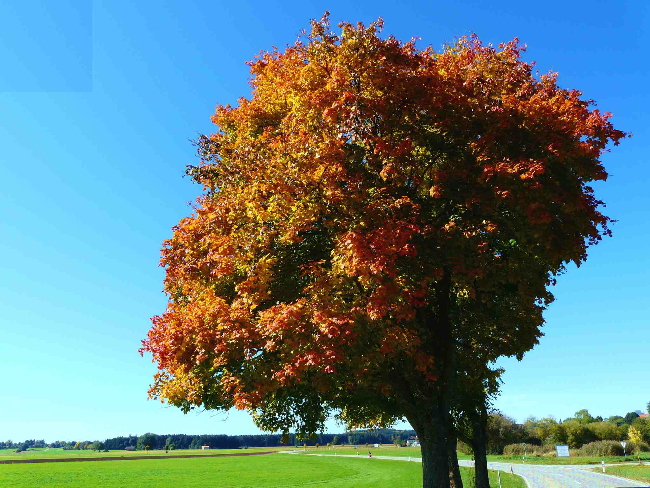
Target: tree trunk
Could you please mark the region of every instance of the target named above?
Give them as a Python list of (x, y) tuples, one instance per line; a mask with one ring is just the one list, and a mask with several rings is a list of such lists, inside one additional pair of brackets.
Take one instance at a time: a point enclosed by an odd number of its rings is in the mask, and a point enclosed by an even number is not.
[(453, 427), (449, 427), (449, 432), (447, 446), (447, 452), (449, 467), (450, 488), (463, 488), (463, 484), (460, 473), (457, 455), (457, 438), (453, 431)]
[(451, 271), (445, 267), (442, 279), (437, 283), (435, 295), (435, 307), (425, 312), (423, 317), (426, 327), (431, 333), (429, 345), (438, 366), (438, 379), (434, 387), (429, 390), (429, 395), (420, 393), (417, 407), (407, 419), (416, 431), (421, 444), (423, 479), (423, 488), (451, 488), (448, 448), (451, 420), (450, 412), (454, 381), (454, 357), (455, 351), (450, 316), (451, 294)]
[(411, 422), (417, 433), (420, 441), (422, 458), (423, 482), (423, 488), (450, 488), (449, 467), (447, 449), (446, 422), (431, 418), (423, 421), (417, 422), (417, 427)]
[(472, 445), (474, 453), (475, 463), (475, 488), (490, 488), (489, 483), (486, 452), (487, 434), (486, 435), (487, 425), (487, 413), (484, 405), (478, 407), (476, 414), (472, 417), (472, 432), (473, 440)]

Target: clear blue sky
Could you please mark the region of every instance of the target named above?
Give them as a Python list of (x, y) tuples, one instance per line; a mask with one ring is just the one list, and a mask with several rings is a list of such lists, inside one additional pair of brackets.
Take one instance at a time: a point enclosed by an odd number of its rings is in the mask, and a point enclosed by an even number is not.
[(447, 1), (198, 1), (6, 0), (0, 3), (0, 112), (0, 203), (0, 307), (0, 358), (3, 375), (0, 397), (0, 439), (90, 440), (152, 431), (158, 433), (254, 433), (258, 431), (244, 412), (185, 414), (145, 398), (155, 367), (136, 352), (150, 325), (149, 318), (165, 309), (166, 298), (161, 292), (163, 272), (157, 265), (160, 246), (201, 189), (182, 177), (185, 166), (196, 162), (190, 140), (213, 130), (209, 118), (217, 103), (235, 103), (238, 97), (249, 94), (247, 61), (263, 49), (293, 43), (301, 29), (330, 9), (333, 22), (385, 19), (385, 33), (436, 46), (474, 31), (486, 42), (504, 42), (516, 36), (529, 45), (526, 60), (536, 60), (541, 71), (559, 70), (561, 86), (581, 89), (586, 97), (596, 99), (601, 109), (613, 112), (616, 127), (636, 134), (603, 158), (612, 178), (596, 188), (616, 223), (613, 236), (592, 250), (587, 264), (560, 277), (541, 344), (520, 362), (506, 360), (503, 393), (495, 406), (522, 422), (528, 415), (566, 417), (583, 408), (603, 417), (643, 408), (650, 399), (649, 316), (650, 306), (648, 132), (648, 69), (645, 36), (650, 30), (646, 1), (451, 2)]

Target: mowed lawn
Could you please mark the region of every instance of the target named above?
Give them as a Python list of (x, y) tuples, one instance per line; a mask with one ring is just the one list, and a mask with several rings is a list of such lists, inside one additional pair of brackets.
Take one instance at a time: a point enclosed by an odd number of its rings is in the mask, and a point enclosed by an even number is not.
[(116, 450), (112, 450), (108, 452), (88, 450), (64, 450), (59, 448), (45, 449), (38, 449), (30, 448), (29, 450), (18, 453), (13, 449), (0, 449), (0, 461), (30, 459), (84, 458), (109, 457), (157, 456), (213, 455), (218, 454), (263, 452), (276, 451), (286, 448), (271, 447), (269, 448), (261, 448), (242, 449), (179, 450), (171, 450), (166, 453), (164, 450), (152, 450), (148, 451), (140, 450), (136, 451)]
[(362, 444), (356, 449), (350, 446), (342, 446), (322, 447), (316, 448), (313, 446), (308, 446), (306, 449), (302, 447), (291, 448), (300, 454), (320, 454), (331, 455), (335, 454), (367, 456), (369, 452), (377, 456), (390, 456), (421, 458), (421, 451), (419, 447), (396, 447), (392, 445), (382, 445), (377, 448), (372, 446), (366, 447)]
[[(606, 469), (606, 474), (642, 481), (646, 486), (650, 486), (650, 465), (623, 465), (619, 466), (608, 466)], [(601, 469), (596, 469), (593, 471), (602, 472)]]
[[(54, 487), (86, 487), (91, 486), (114, 487), (158, 487), (163, 486), (186, 487), (251, 487), (260, 488), (309, 486), (351, 488), (370, 488), (421, 487), (421, 465), (417, 463), (372, 459), (361, 457), (357, 459), (331, 456), (305, 456), (286, 454), (271, 454), (258, 456), (116, 461), (101, 461), (0, 465), (0, 486), (16, 488), (41, 486)], [(503, 488), (525, 488), (525, 484), (520, 477), (501, 474)], [(465, 486), (470, 486), (471, 470), (463, 469)], [(497, 487), (496, 474), (492, 472), (494, 476), (493, 486)]]

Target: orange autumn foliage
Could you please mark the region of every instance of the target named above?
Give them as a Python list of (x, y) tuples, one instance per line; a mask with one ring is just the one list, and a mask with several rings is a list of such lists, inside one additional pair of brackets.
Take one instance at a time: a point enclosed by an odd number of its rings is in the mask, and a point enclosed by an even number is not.
[(312, 24), (311, 34), (287, 49), (263, 53), (250, 64), (253, 94), (232, 106), (218, 106), (213, 119), (219, 130), (198, 140), (201, 164), (187, 170), (205, 188), (191, 216), (181, 220), (162, 250), (168, 308), (156, 318), (141, 351), (151, 353), (159, 369), (149, 395), (188, 410), (195, 407), (251, 409), (261, 428), (316, 432), (333, 409), (350, 425), (386, 425), (397, 418), (415, 416), (413, 405), (445, 387), (446, 352), (459, 339), (467, 340), (466, 350), (485, 363), (505, 354), (520, 356), (538, 341), (543, 309), (552, 299), (548, 287), (567, 262), (583, 263), (588, 247), (610, 233), (609, 222), (588, 183), (608, 177), (599, 159), (610, 141), (616, 144), (625, 134), (613, 128), (609, 114), (599, 112), (575, 90), (560, 89), (555, 73), (535, 77), (532, 65), (519, 59), (523, 48), (515, 39), (496, 48), (483, 45), (477, 37), (463, 38), (439, 51), (380, 36), (381, 20), (369, 26), (342, 24), (339, 36), (331, 32), (326, 18)]

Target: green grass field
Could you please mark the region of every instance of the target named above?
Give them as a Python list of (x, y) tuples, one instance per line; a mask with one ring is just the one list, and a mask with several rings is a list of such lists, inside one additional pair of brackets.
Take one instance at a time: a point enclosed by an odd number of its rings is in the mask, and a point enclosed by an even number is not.
[[(415, 463), (363, 458), (358, 459), (332, 456), (313, 456), (282, 454), (272, 454), (262, 456), (114, 461), (102, 461), (0, 465), (0, 485), (4, 488), (23, 488), (39, 486), (58, 487), (86, 487), (91, 486), (114, 487), (158, 487), (162, 486), (187, 487), (217, 486), (221, 488), (248, 487), (264, 488), (309, 486), (351, 488), (371, 488), (421, 487), (421, 464)], [(525, 488), (525, 484), (520, 477), (502, 474), (502, 488)], [(472, 469), (462, 469), (466, 488), (471, 486)], [(493, 486), (497, 486), (496, 473), (490, 473), (494, 476)]]
[(207, 450), (172, 450), (167, 453), (163, 450), (135, 451), (115, 450), (107, 452), (101, 452), (89, 450), (65, 450), (56, 448), (52, 449), (31, 449), (17, 454), (14, 449), (0, 449), (0, 461), (7, 460), (36, 459), (80, 458), (115, 457), (150, 456), (154, 456), (167, 455), (171, 456), (186, 455), (210, 455), (228, 453), (255, 452), (261, 452), (276, 451), (285, 448), (272, 447), (270, 448), (250, 448), (245, 450), (239, 449), (219, 450), (215, 449)]
[(358, 449), (348, 446), (342, 446), (322, 447), (316, 448), (313, 446), (309, 446), (305, 449), (301, 447), (292, 448), (297, 452), (311, 454), (315, 453), (324, 454), (339, 454), (367, 456), (369, 451), (376, 455), (407, 457), (421, 457), (421, 452), (419, 447), (396, 447), (392, 445), (383, 445), (378, 448), (372, 446), (359, 445)]
[[(647, 485), (650, 485), (650, 465), (623, 465), (614, 467), (608, 466), (606, 469), (606, 474), (623, 477), (640, 481)], [(602, 472), (600, 468), (593, 470), (598, 472)]]

